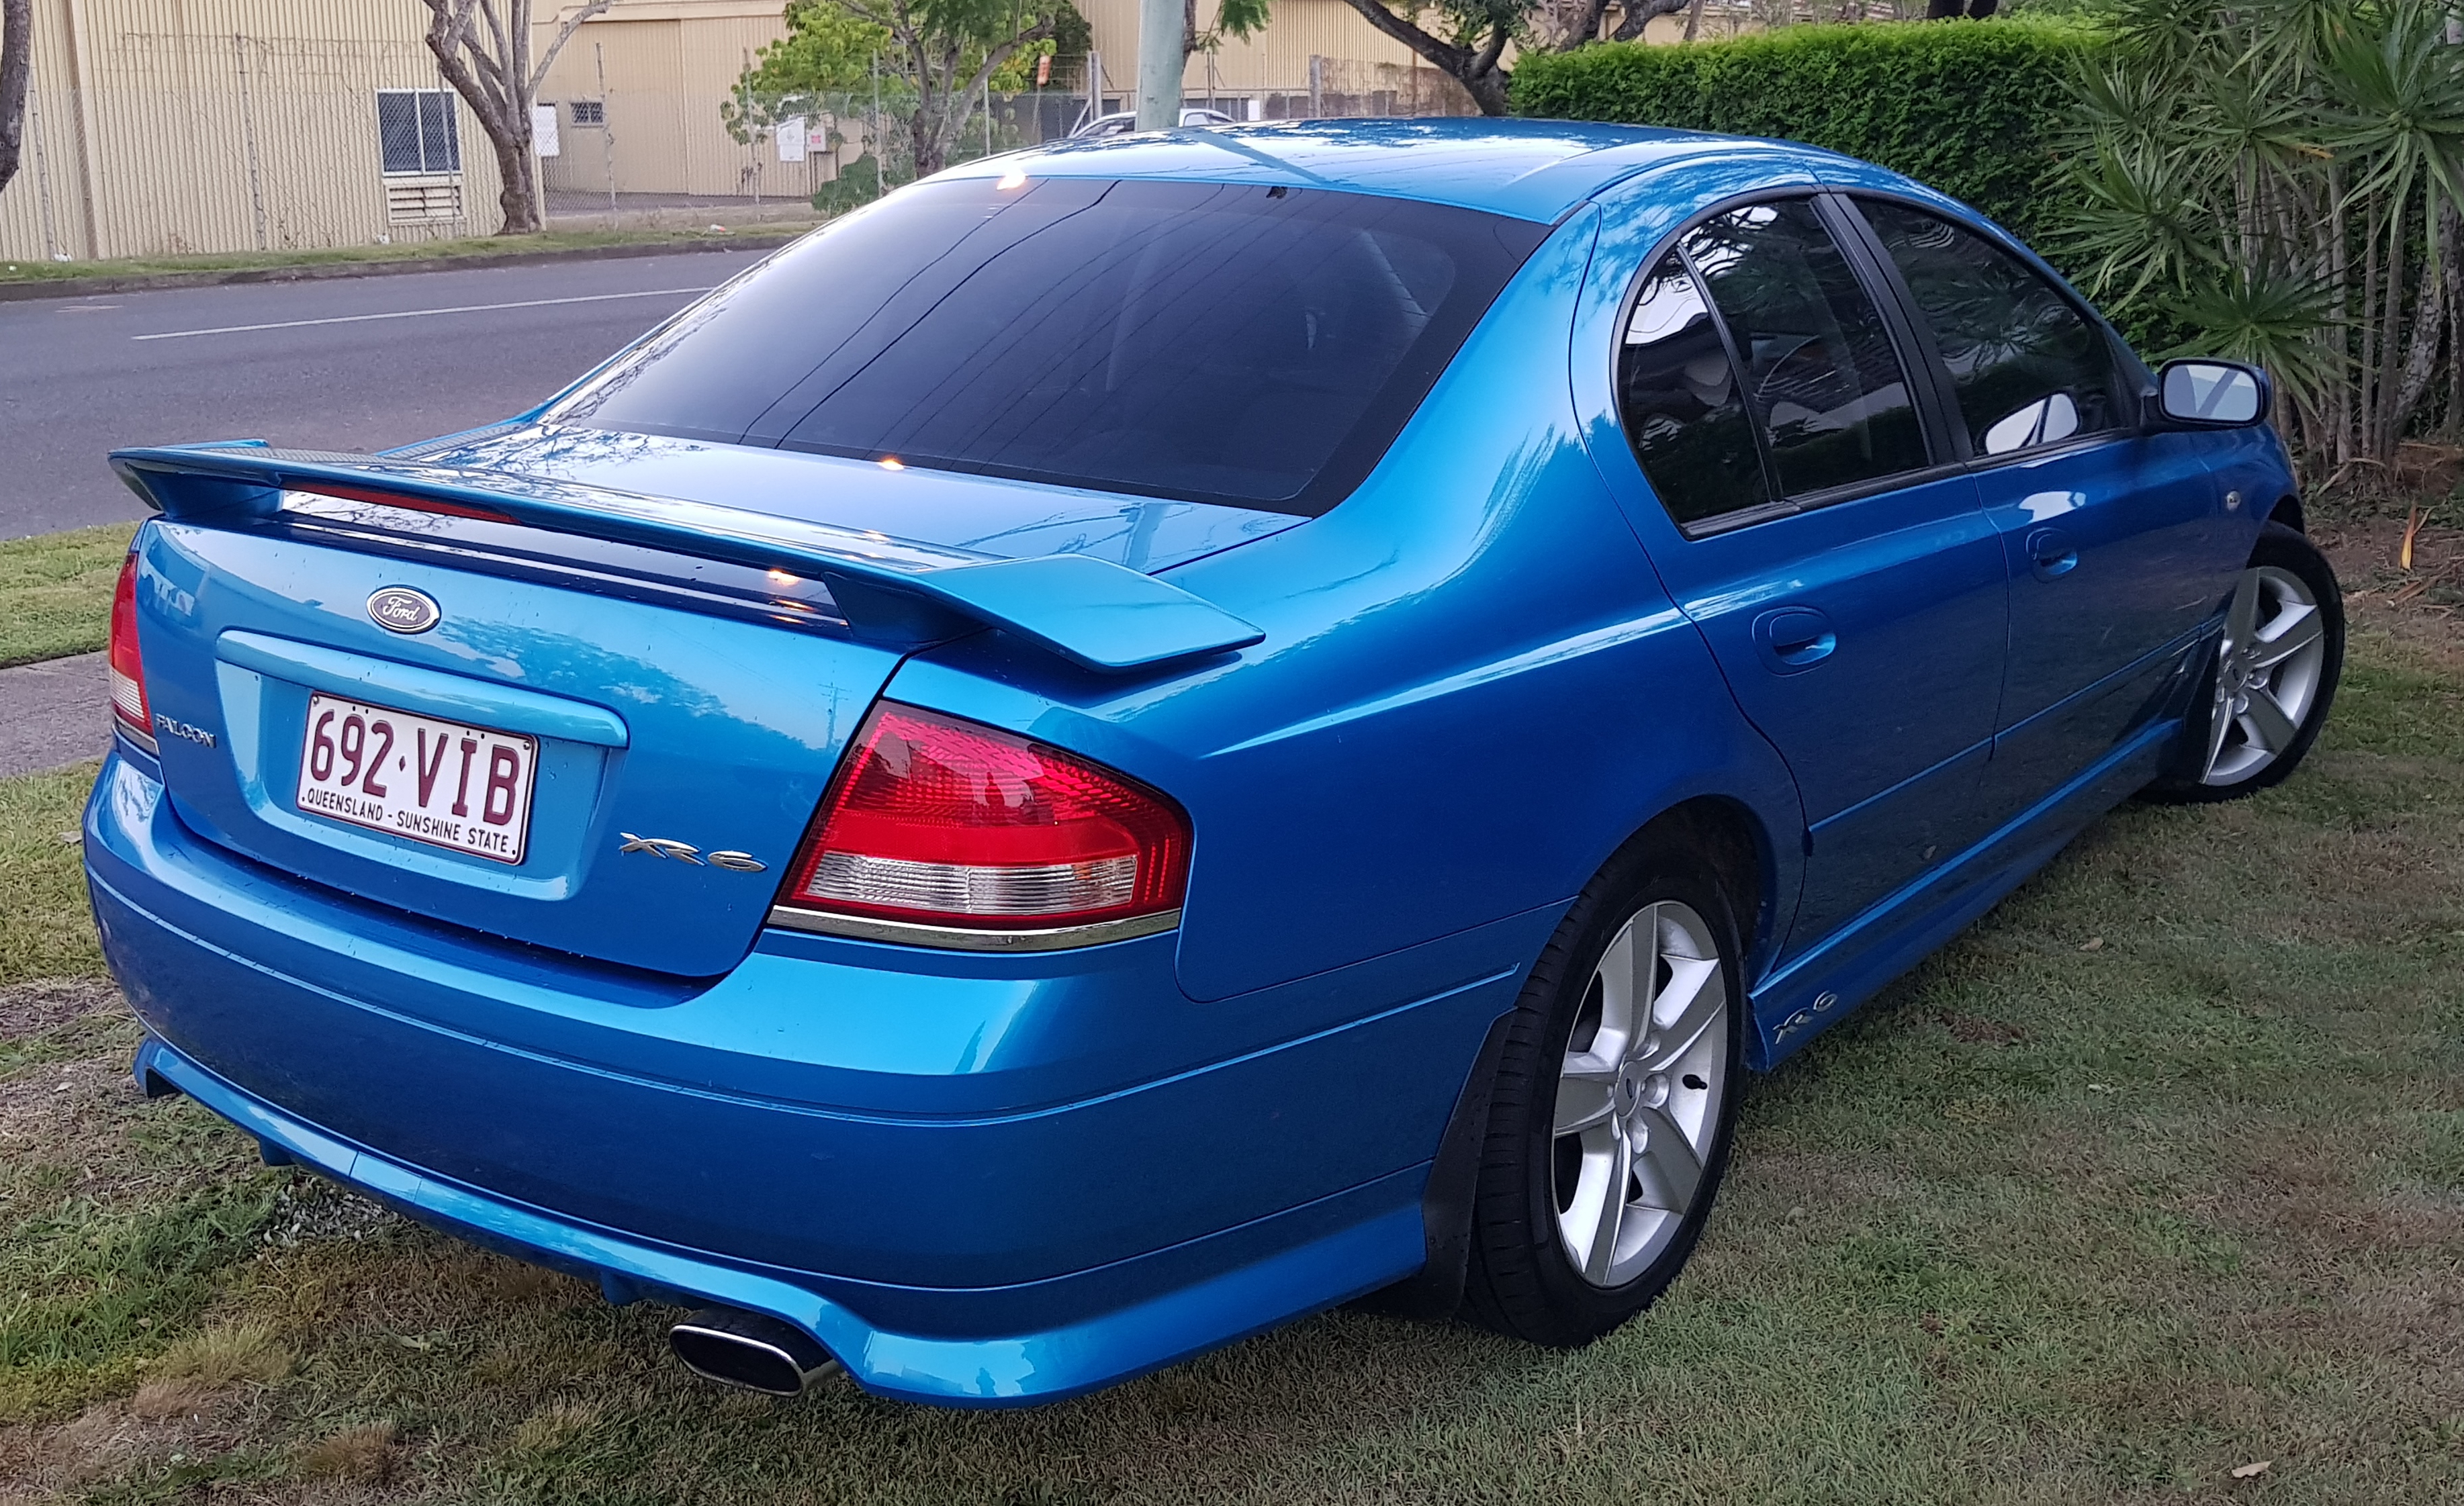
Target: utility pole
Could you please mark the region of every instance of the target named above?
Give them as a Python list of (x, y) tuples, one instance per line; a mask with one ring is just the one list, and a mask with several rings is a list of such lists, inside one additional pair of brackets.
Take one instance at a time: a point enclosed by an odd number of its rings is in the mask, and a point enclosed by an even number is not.
[(1179, 126), (1185, 56), (1182, 50), (1184, 19), (1181, 0), (1140, 0), (1136, 114), (1135, 128), (1140, 131), (1170, 129)]
[(613, 120), (605, 79), (604, 62), (604, 46), (594, 39), (593, 47), (600, 108), (600, 120), (604, 164), (608, 206), (609, 226), (612, 229), (617, 224), (618, 205), (616, 179), (613, 166)]

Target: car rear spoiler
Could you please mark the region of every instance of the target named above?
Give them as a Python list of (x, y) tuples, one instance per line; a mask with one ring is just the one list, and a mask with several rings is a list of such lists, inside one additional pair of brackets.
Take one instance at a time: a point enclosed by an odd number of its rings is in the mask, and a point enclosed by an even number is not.
[(275, 514), (285, 491), (304, 491), (488, 518), (765, 569), (783, 569), (825, 580), (854, 633), (870, 641), (918, 645), (986, 626), (1019, 635), (1091, 670), (1127, 672), (1261, 643), (1260, 628), (1174, 585), (1108, 560), (1069, 554), (1006, 559), (709, 503), (650, 496), (558, 480), (368, 456), (270, 448), (260, 441), (227, 441), (205, 445), (130, 448), (113, 451), (109, 461), (123, 482), (168, 519), (233, 527)]

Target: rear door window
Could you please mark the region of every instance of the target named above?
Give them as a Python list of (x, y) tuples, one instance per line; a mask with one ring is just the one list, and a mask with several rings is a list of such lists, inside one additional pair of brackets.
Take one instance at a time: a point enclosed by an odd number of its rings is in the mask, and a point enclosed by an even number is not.
[(2101, 330), (2051, 282), (2024, 262), (1981, 235), (1921, 210), (1888, 201), (1859, 200), (1858, 205), (1895, 265), (1917, 310), (1928, 325), (1950, 376), (1960, 414), (1975, 455), (1990, 457), (2123, 428), (2130, 424), (2112, 350)]
[(1929, 462), (1921, 421), (1882, 316), (1808, 199), (1741, 207), (1709, 221), (1685, 236), (1685, 249), (1725, 321), (1741, 362), (1747, 401), (1762, 426), (1782, 494), (1793, 498), (1924, 468)]
[(1449, 207), (1322, 189), (1137, 181), (979, 179), (912, 186), (808, 239), (761, 271), (686, 313), (552, 413), (550, 422), (795, 448), (1164, 497), (1215, 501), (1312, 515), (1335, 504), (1364, 478), (1548, 227)]
[(1782, 501), (1801, 502), (1926, 468), (1931, 458), (1908, 380), (1879, 308), (1808, 199), (1748, 206), (1718, 215), (1688, 232), (1644, 281), (1627, 321), (1619, 360), (1620, 404), (1636, 457), (1674, 519), (1689, 528)]

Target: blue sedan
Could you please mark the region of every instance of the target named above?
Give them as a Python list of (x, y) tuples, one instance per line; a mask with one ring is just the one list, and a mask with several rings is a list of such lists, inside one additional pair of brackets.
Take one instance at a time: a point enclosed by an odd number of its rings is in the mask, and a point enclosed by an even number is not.
[(1034, 1403), (1099, 1387), (1337, 1302), (1476, 1321), (1545, 1345), (1581, 1345), (1630, 1320), (1673, 1280), (1705, 1228), (1750, 1072), (1770, 1069), (1960, 929), (2120, 800), (2231, 798), (2284, 779), (2320, 731), (2343, 651), (2337, 581), (2308, 541), (2263, 372), (2210, 360), (2148, 369), (2044, 263), (1958, 203), (1876, 167), (1789, 143), (1553, 122), (1366, 121), (1244, 126), (1065, 143), (957, 167), (827, 226), (701, 301), (532, 413), (376, 458), (218, 443), (119, 452), (119, 472), (156, 507), (121, 578), (110, 647), (118, 737), (85, 815), (85, 859), (105, 949), (147, 1033), (134, 1069), (149, 1094), (187, 1093), (263, 1145), (444, 1231), (597, 1281), (611, 1299), (678, 1302), (677, 1354), (713, 1378), (791, 1394), (835, 1365), (877, 1394), (954, 1406)]

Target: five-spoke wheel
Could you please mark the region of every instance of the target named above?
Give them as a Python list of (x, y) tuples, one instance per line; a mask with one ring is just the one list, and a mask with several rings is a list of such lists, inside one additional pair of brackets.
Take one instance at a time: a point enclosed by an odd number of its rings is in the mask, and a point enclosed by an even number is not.
[(2202, 782), (2213, 786), (2236, 785), (2291, 750), (2320, 691), (2327, 644), (2318, 595), (2298, 574), (2275, 565), (2256, 565), (2244, 571), (2232, 600), (2220, 647)]
[(2183, 803), (2230, 799), (2272, 786), (2289, 775), (2309, 749), (2325, 719), (2341, 671), (2345, 640), (2342, 598), (2331, 566), (2305, 536), (2278, 523), (2267, 524), (2231, 596), (2204, 693), (2186, 718), (2183, 742), (2168, 771), (2146, 791), (2154, 798)]
[(1615, 1287), (1631, 1279), (1662, 1251), (1701, 1190), (1705, 1159), (1728, 1075), (1727, 993), (1717, 944), (1705, 918), (1682, 902), (1666, 900), (1649, 905), (1623, 925), (1595, 968), (1562, 1060), (1555, 1099), (1552, 1179), (1559, 1234), (1568, 1257), (1593, 1286)]
[(1464, 1301), (1467, 1317), (1542, 1344), (1579, 1345), (1612, 1330), (1647, 1305), (1676, 1277), (1709, 1214), (1733, 1133), (1748, 1027), (1738, 972), (1736, 898), (1717, 878), (1722, 865), (1681, 822), (1643, 834), (1601, 870), (1569, 912), (1525, 984), (1494, 1075), (1474, 1215)]

